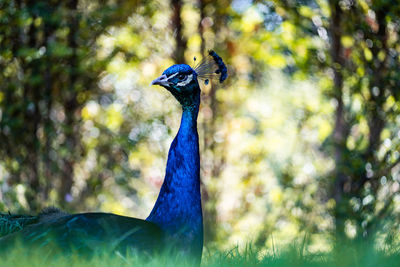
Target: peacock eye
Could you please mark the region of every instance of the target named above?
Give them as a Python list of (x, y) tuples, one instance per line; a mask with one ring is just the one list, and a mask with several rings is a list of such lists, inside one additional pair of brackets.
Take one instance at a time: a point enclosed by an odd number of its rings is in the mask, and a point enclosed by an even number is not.
[(184, 74), (180, 74), (176, 77), (179, 77), (177, 78), (181, 80), (184, 79), (185, 75)]

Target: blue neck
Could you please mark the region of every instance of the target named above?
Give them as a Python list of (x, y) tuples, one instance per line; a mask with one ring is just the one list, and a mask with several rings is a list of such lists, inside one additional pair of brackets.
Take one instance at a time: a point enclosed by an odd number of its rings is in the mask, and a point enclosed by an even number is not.
[(199, 148), (197, 128), (197, 117), (199, 109), (199, 103), (188, 107), (183, 106), (183, 112), (179, 131), (172, 143), (169, 151), (165, 179), (154, 207), (149, 216), (146, 220), (153, 222), (160, 226), (169, 235), (184, 242), (192, 253), (201, 253), (203, 241), (203, 231), (201, 201), (200, 186), (200, 163)]

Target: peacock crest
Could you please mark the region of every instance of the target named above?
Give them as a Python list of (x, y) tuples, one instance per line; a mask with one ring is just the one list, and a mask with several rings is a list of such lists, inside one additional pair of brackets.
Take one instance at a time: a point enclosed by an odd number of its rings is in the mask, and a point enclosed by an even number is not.
[[(197, 75), (198, 79), (203, 80), (205, 85), (208, 85), (210, 79), (218, 78), (220, 83), (227, 79), (228, 73), (227, 68), (221, 57), (213, 50), (209, 50), (208, 55), (195, 65), (193, 68)], [(196, 57), (194, 57), (194, 61), (196, 62)]]

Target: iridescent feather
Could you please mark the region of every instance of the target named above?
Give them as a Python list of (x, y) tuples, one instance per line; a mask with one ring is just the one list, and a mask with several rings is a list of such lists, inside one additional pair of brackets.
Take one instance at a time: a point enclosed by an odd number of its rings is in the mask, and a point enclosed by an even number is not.
[(13, 215), (10, 213), (6, 214), (2, 213), (0, 213), (0, 237), (16, 232), (22, 229), (27, 225), (37, 222), (38, 218), (34, 216), (24, 215)]

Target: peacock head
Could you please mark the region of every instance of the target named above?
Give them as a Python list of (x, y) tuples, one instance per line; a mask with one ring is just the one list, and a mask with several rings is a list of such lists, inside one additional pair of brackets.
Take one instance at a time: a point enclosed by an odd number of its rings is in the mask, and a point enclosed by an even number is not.
[(197, 75), (195, 71), (188, 65), (184, 64), (178, 64), (170, 67), (165, 70), (161, 76), (151, 82), (152, 85), (158, 85), (162, 86), (172, 93), (176, 99), (180, 102), (183, 107), (192, 106), (198, 105), (199, 100), (200, 88), (197, 79)]
[(162, 86), (172, 93), (182, 106), (184, 108), (198, 107), (200, 100), (200, 88), (198, 80), (199, 79), (204, 81), (206, 85), (209, 83), (209, 79), (215, 77), (219, 77), (219, 82), (222, 83), (227, 77), (227, 68), (222, 60), (215, 52), (211, 50), (208, 56), (203, 59), (195, 68), (193, 68), (185, 64), (176, 64), (166, 69), (160, 77), (152, 81), (151, 85), (158, 85)]

